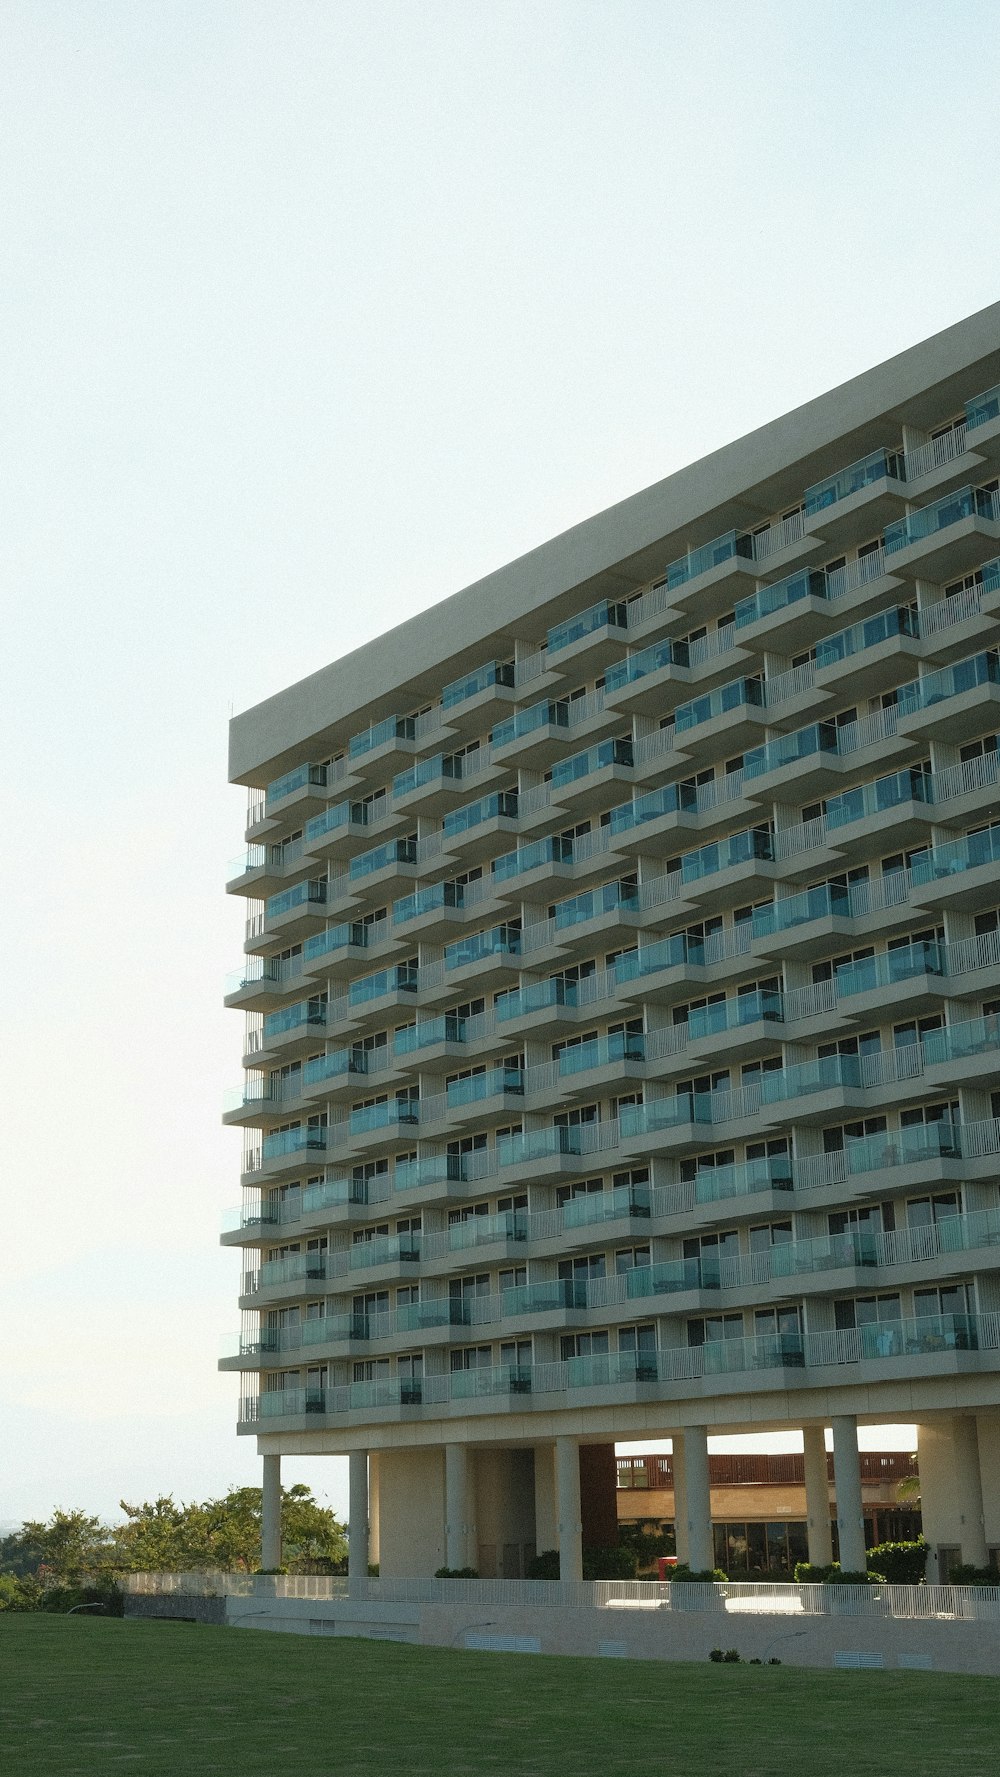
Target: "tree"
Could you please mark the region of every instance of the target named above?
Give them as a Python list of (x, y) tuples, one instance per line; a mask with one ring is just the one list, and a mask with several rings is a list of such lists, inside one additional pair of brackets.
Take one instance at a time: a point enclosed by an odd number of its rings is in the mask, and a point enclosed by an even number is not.
[(57, 1509), (49, 1522), (26, 1521), (20, 1532), (5, 1540), (3, 1565), (6, 1571), (24, 1574), (42, 1572), (59, 1582), (73, 1582), (84, 1574), (92, 1574), (114, 1566), (114, 1534), (100, 1519), (80, 1511), (63, 1512)]

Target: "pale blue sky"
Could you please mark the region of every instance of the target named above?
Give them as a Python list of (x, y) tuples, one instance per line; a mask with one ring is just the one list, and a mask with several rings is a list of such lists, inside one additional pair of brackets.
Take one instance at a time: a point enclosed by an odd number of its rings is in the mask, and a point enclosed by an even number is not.
[[(994, 130), (1000, 13), (994, 0), (965, 4), (670, 0), (382, 0), (382, 4), (6, 0), (0, 61), (0, 404), (4, 897), (8, 937), (3, 1079), (5, 1194), (0, 1520), (45, 1514), (59, 1503), (112, 1513), (119, 1494), (201, 1496), (258, 1473), (251, 1442), (234, 1439), (235, 1383), (214, 1373), (220, 1339), (235, 1328), (236, 1259), (216, 1248), (220, 1210), (237, 1199), (239, 1138), (218, 1125), (223, 1091), (239, 1079), (240, 1020), (220, 1007), (223, 975), (239, 962), (242, 908), (222, 895), (226, 863), (240, 849), (244, 794), (225, 786), (226, 717), (596, 510), (998, 297)], [(338, 1466), (285, 1465), (341, 1502)]]

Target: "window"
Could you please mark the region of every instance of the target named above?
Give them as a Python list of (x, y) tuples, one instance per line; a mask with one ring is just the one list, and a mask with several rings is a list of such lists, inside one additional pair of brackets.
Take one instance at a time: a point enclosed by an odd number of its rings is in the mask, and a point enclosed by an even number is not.
[(605, 1255), (601, 1253), (558, 1261), (557, 1275), (559, 1280), (587, 1283), (592, 1279), (605, 1277)]
[(897, 1292), (878, 1295), (840, 1299), (834, 1301), (835, 1327), (840, 1330), (850, 1330), (867, 1325), (898, 1321), (901, 1317), (900, 1297)]
[(615, 1262), (615, 1274), (620, 1275), (636, 1269), (645, 1269), (651, 1266), (651, 1248), (649, 1244), (641, 1245), (617, 1249), (614, 1256)]
[(787, 1220), (752, 1226), (749, 1231), (749, 1246), (752, 1253), (768, 1251), (773, 1247), (788, 1244), (793, 1240), (792, 1222)]
[(741, 1313), (698, 1317), (687, 1321), (687, 1341), (689, 1348), (730, 1339), (742, 1338), (744, 1333), (743, 1318)]
[(560, 1341), (560, 1354), (563, 1362), (576, 1357), (602, 1356), (609, 1352), (609, 1335), (607, 1331), (599, 1331), (562, 1335)]

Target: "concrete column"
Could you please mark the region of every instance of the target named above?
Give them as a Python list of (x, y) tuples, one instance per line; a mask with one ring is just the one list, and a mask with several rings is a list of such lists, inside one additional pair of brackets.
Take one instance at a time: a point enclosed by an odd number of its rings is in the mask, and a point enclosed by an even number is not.
[(832, 1418), (834, 1468), (840, 1568), (846, 1571), (865, 1571), (867, 1566), (856, 1416), (845, 1416)]
[(264, 1454), (263, 1459), (261, 1532), (261, 1565), (264, 1570), (273, 1570), (281, 1567), (281, 1511), (282, 1507), (281, 1488), (281, 1457), (276, 1454)]
[(576, 1438), (561, 1436), (555, 1440), (556, 1474), (560, 1567), (560, 1579), (582, 1581), (582, 1532), (579, 1448)]
[(348, 1566), (349, 1585), (367, 1578), (369, 1555), (368, 1511), (369, 1507), (368, 1482), (368, 1454), (366, 1449), (349, 1453), (349, 1543)]
[(688, 1531), (688, 1559), (692, 1571), (710, 1570), (714, 1567), (714, 1547), (712, 1531), (707, 1436), (706, 1427), (687, 1427), (684, 1436), (687, 1521)]
[(976, 1418), (963, 1416), (953, 1419), (953, 1433), (956, 1503), (959, 1519), (959, 1532), (963, 1563), (984, 1568), (988, 1563), (988, 1552), (985, 1528), (983, 1491)]
[(985, 1537), (988, 1547), (1000, 1547), (1000, 1412), (988, 1411), (976, 1415), (981, 1484), (983, 1493)]
[(690, 1565), (687, 1505), (685, 1446), (685, 1437), (683, 1433), (675, 1433), (672, 1437), (672, 1459), (674, 1486), (674, 1510), (676, 1553), (679, 1565)]
[(380, 1517), (379, 1482), (379, 1459), (377, 1454), (373, 1453), (369, 1456), (369, 1562), (373, 1565), (380, 1564)]
[(477, 1565), (470, 1549), (473, 1538), (471, 1489), (469, 1455), (466, 1446), (461, 1444), (448, 1444), (445, 1449), (446, 1541), (446, 1565), (454, 1569)]
[(807, 1426), (802, 1429), (807, 1519), (808, 1557), (810, 1562), (819, 1566), (829, 1566), (832, 1562), (832, 1530), (830, 1512), (827, 1456), (825, 1442), (825, 1432), (823, 1426)]

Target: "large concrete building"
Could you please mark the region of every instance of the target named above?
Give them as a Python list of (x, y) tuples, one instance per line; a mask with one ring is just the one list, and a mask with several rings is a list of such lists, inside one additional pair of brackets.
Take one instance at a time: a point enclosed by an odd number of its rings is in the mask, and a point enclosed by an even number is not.
[(264, 1460), (265, 1565), (277, 1564), (280, 1455), (349, 1453), (352, 1568), (379, 1558), (384, 1575), (429, 1574), (442, 1565), (517, 1577), (536, 1551), (558, 1547), (564, 1577), (580, 1575), (582, 1544), (615, 1538), (615, 1441), (671, 1436), (679, 1552), (698, 1570), (713, 1564), (708, 1435), (802, 1427), (808, 1548), (828, 1560), (831, 1530), (824, 1429), (832, 1426), (836, 1520), (843, 1566), (865, 1565), (857, 1425), (917, 1421), (923, 1521), (942, 1571), (958, 1558), (981, 1565), (1000, 1540), (1000, 823), (997, 740), (1000, 725), (1000, 304), (978, 314), (584, 523), (234, 720), (230, 777), (249, 788), (248, 853), (228, 887), (248, 900), (246, 959), (226, 1002), (246, 1012), (245, 1083), (227, 1120), (244, 1126), (243, 1207), (225, 1242), (243, 1249), (240, 1431), (256, 1436)]

